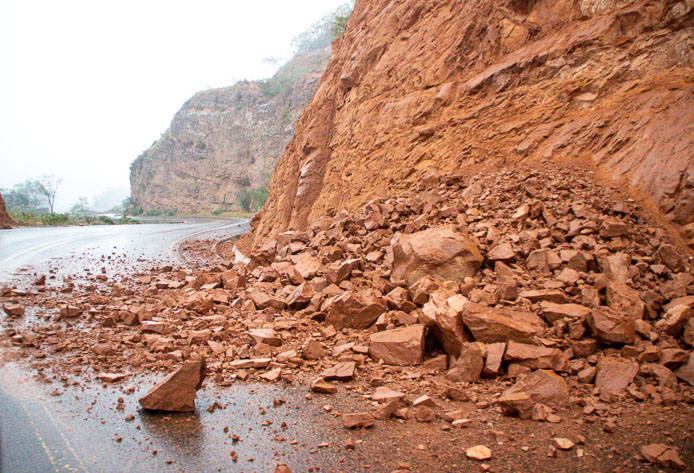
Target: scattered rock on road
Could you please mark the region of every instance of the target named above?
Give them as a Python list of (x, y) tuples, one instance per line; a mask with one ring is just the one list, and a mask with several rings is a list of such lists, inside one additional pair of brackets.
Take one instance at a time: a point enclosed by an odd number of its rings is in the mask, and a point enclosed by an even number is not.
[(187, 361), (179, 368), (175, 371), (167, 376), (152, 388), (139, 400), (140, 404), (144, 409), (151, 410), (183, 412), (191, 412), (195, 410), (195, 402), (196, 392), (201, 386), (205, 376), (206, 365), (204, 359)]

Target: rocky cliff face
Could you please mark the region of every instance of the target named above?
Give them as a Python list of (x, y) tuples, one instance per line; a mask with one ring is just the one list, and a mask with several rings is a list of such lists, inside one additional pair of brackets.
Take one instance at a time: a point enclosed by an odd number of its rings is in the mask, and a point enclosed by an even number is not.
[(241, 189), (266, 185), (273, 168), (292, 136), (296, 120), (315, 92), (320, 77), (326, 66), (330, 52), (328, 48), (296, 56), (269, 81), (241, 82), (227, 88), (209, 90), (198, 93), (185, 103), (175, 116), (169, 128), (162, 137), (132, 163), (130, 176), (132, 196), (135, 205), (145, 210), (177, 210), (184, 213), (207, 212), (219, 209), (239, 209), (238, 195)]
[(683, 226), (694, 222), (694, 1), (564, 0), (448, 1), (398, 0), (358, 0), (344, 35), (333, 43), (333, 55), (316, 94), (298, 122), (294, 136), (273, 175), (268, 202), (253, 222), (253, 232), (240, 246), (249, 245), (260, 235), (276, 234), (289, 229), (301, 229), (318, 216), (333, 215), (342, 208), (352, 210), (377, 196), (398, 195), (429, 174), (470, 174), (494, 168), (552, 161), (591, 168), (606, 179), (649, 201), (673, 223)]
[(11, 228), (12, 224), (14, 223), (8, 214), (6, 208), (4, 200), (0, 193), (0, 228)]

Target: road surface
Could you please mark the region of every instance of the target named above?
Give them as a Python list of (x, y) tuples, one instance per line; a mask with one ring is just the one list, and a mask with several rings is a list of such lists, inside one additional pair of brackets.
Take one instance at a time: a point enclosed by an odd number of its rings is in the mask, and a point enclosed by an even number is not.
[[(183, 264), (176, 250), (178, 244), (188, 238), (222, 238), (248, 232), (248, 221), (240, 219), (225, 219), (192, 217), (183, 219), (183, 223), (164, 223), (156, 224), (85, 226), (21, 228), (8, 230), (0, 230), (0, 283), (23, 282), (27, 273), (42, 272), (53, 269), (56, 276), (84, 274), (87, 269), (93, 272), (105, 267), (111, 273), (121, 274), (125, 271), (131, 271), (144, 263), (150, 266), (152, 262)], [(108, 258), (109, 265), (104, 265), (103, 258)]]
[[(237, 382), (221, 390), (208, 380), (196, 397), (197, 412), (186, 414), (157, 414), (140, 410), (137, 400), (165, 374), (133, 375), (118, 384), (104, 386), (78, 380), (75, 384), (68, 378), (47, 384), (38, 383), (23, 360), (22, 350), (5, 343), (0, 348), (0, 473), (20, 472), (57, 473), (245, 472), (272, 473), (280, 462), (288, 464), (293, 472), (320, 472), (394, 471), (399, 460), (409, 458), (409, 451), (401, 451), (392, 436), (371, 432), (355, 433), (341, 428), (339, 417), (326, 412), (352, 411), (362, 400), (360, 395), (346, 390), (338, 395), (315, 395), (308, 400), (306, 385), (274, 385)], [(159, 264), (182, 263), (175, 247), (188, 238), (219, 239), (247, 230), (248, 224), (237, 221), (194, 219), (182, 224), (144, 224), (140, 225), (17, 229), (0, 231), (0, 286), (9, 283), (30, 287), (34, 273), (51, 274), (58, 278), (68, 276), (74, 281), (99, 272), (103, 266), (110, 276), (129, 274), (155, 261)], [(357, 440), (357, 449), (347, 452), (343, 446), (348, 437)], [(209, 413), (208, 408), (217, 402), (224, 407)], [(415, 436), (404, 425), (400, 435)], [(124, 398), (123, 410), (117, 408), (119, 398)]]

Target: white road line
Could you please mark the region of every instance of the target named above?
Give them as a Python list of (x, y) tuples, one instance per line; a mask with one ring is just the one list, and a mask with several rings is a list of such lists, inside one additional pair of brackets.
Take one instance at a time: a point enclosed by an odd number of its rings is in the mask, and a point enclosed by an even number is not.
[(6, 265), (10, 262), (25, 255), (55, 246), (56, 246), (69, 241), (73, 238), (67, 238), (61, 240), (49, 242), (34, 246), (11, 255), (7, 257), (0, 261), (0, 270), (7, 269)]

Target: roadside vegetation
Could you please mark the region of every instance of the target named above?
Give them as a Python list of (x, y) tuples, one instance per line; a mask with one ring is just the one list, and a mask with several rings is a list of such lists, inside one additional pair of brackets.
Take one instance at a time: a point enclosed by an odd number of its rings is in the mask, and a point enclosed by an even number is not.
[(37, 178), (27, 180), (8, 189), (2, 189), (8, 213), (17, 224), (27, 226), (107, 225), (139, 223), (128, 217), (126, 210), (129, 203), (129, 198), (105, 213), (113, 215), (120, 215), (120, 217), (101, 215), (90, 208), (89, 199), (81, 196), (68, 212), (55, 212), (55, 201), (62, 179), (52, 175), (43, 175)]

